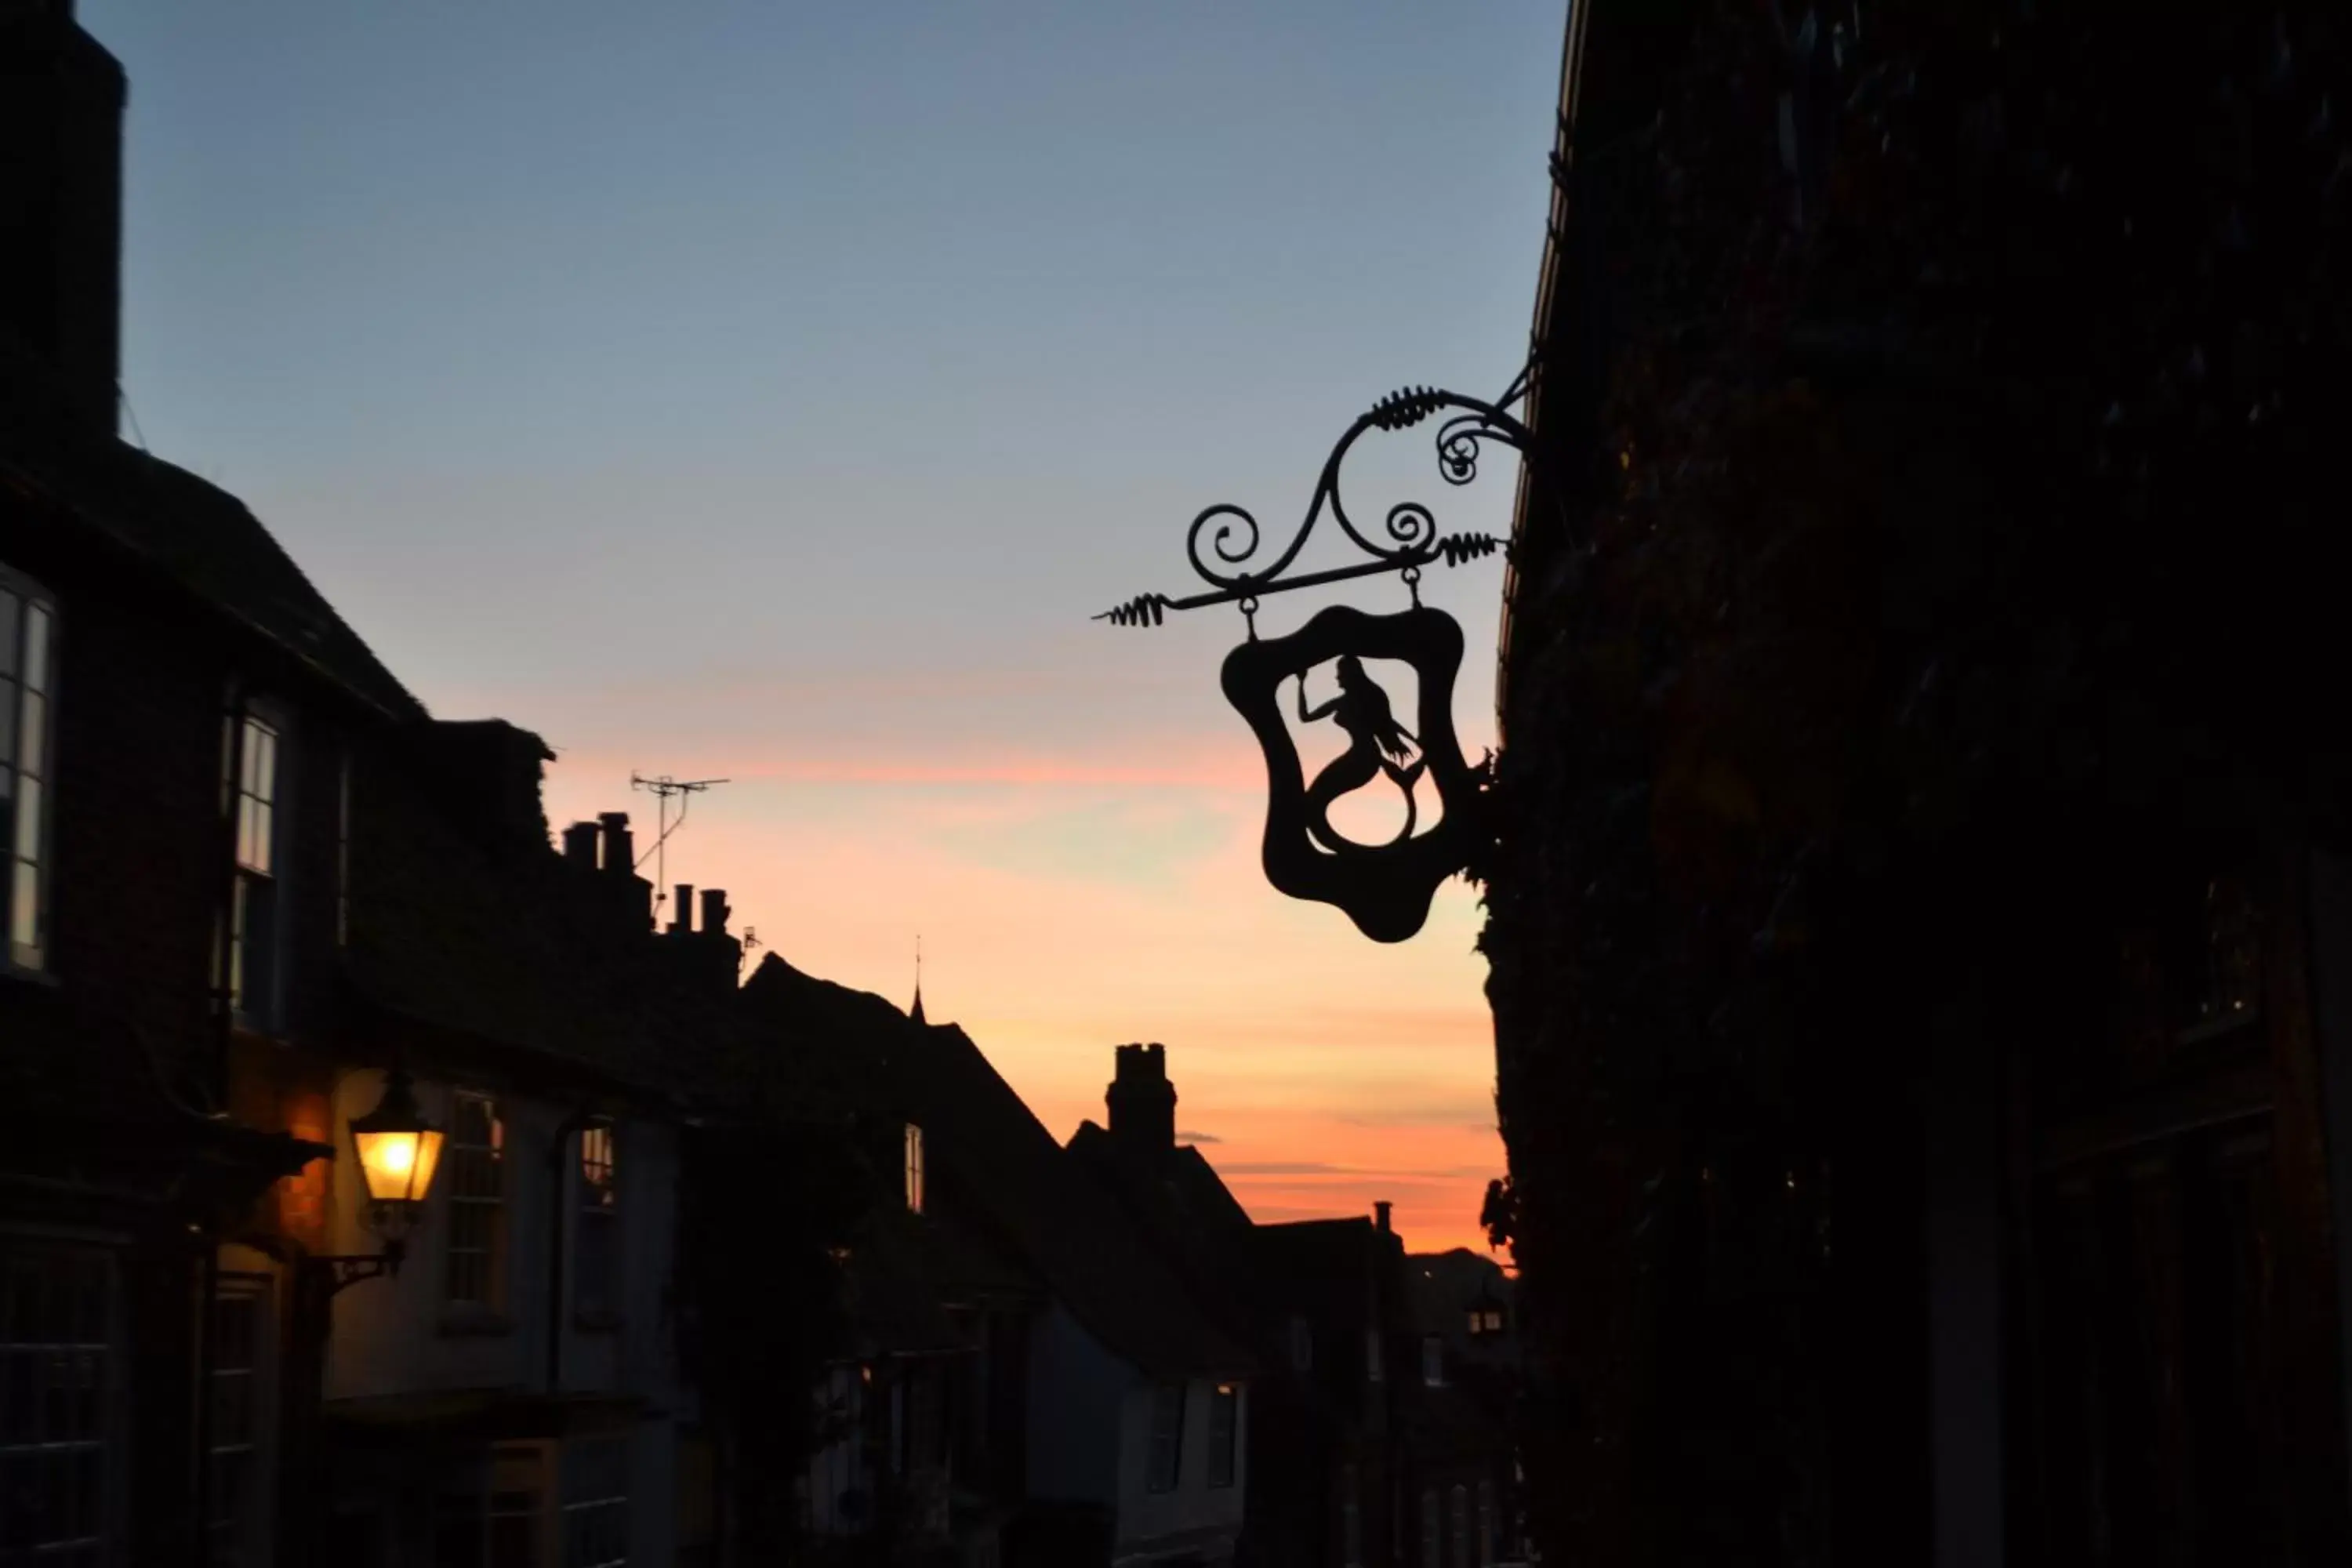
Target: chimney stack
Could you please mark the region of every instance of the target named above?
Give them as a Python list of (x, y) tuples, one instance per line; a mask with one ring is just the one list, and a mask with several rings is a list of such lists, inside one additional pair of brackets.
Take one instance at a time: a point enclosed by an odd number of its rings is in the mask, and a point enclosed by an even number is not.
[(1115, 1079), (1105, 1095), (1113, 1144), (1140, 1156), (1160, 1157), (1172, 1152), (1174, 1145), (1174, 1113), (1178, 1095), (1166, 1075), (1165, 1047), (1159, 1043), (1117, 1046)]
[(600, 825), (593, 821), (580, 821), (566, 826), (562, 836), (562, 853), (566, 861), (593, 870), (597, 866)]
[(1377, 1229), (1383, 1236), (1392, 1233), (1391, 1216), (1392, 1204), (1387, 1200), (1378, 1200), (1374, 1204)]
[(600, 815), (603, 841), (603, 868), (609, 876), (625, 877), (633, 874), (635, 867), (634, 844), (627, 812), (607, 812)]
[(693, 931), (693, 903), (694, 887), (690, 884), (679, 884), (675, 887), (674, 916), (668, 929), (672, 935), (690, 935)]
[(724, 889), (704, 889), (701, 894), (701, 931), (707, 935), (725, 936), (731, 913)]
[[(0, 248), (0, 353), (19, 344), (55, 382), (65, 415), (78, 426), (112, 436), (117, 430), (120, 366), (122, 129), (128, 83), (120, 63), (75, 22), (69, 0), (37, 0), (0, 6), (0, 231), (9, 237)], [(16, 363), (5, 363), (0, 374), (18, 374)]]

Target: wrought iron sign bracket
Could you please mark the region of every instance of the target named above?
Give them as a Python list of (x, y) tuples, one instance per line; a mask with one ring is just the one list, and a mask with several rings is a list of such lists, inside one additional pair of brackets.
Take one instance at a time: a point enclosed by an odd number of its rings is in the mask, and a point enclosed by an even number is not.
[[(1486, 533), (1441, 534), (1431, 509), (1412, 500), (1390, 506), (1380, 540), (1350, 516), (1341, 489), (1347, 456), (1370, 431), (1398, 432), (1443, 416), (1433, 437), (1440, 477), (1456, 488), (1475, 481), (1486, 441), (1530, 457), (1534, 437), (1512, 409), (1525, 404), (1533, 361), (1493, 403), (1432, 387), (1407, 388), (1381, 400), (1348, 427), (1328, 456), (1297, 531), (1272, 559), (1254, 564), (1265, 540), (1254, 515), (1235, 504), (1213, 505), (1195, 516), (1187, 536), (1187, 555), (1209, 590), (1183, 597), (1145, 593), (1094, 617), (1125, 626), (1160, 626), (1167, 613), (1234, 603), (1247, 622), (1247, 640), (1225, 658), (1223, 689), (1254, 731), (1267, 763), (1269, 803), (1261, 858), (1269, 881), (1289, 896), (1335, 904), (1374, 941), (1401, 942), (1421, 930), (1438, 885), (1475, 863), (1490, 769), (1464, 759), (1452, 725), (1452, 692), (1464, 648), (1454, 620), (1420, 602), (1422, 570), (1441, 562), (1450, 567), (1504, 550), (1504, 542)], [(1255, 616), (1264, 595), (1395, 572), (1410, 590), (1410, 609), (1386, 616), (1333, 605), (1288, 636), (1261, 641)], [(1387, 844), (1363, 844), (1335, 830), (1328, 817), (1336, 801), (1364, 788), (1402, 792), (1404, 825)], [(1284, 707), (1284, 689), (1295, 680), (1297, 723), (1331, 720), (1349, 740), (1348, 749), (1307, 781)], [(1327, 514), (1367, 561), (1289, 574), (1316, 528)], [(1410, 665), (1418, 683), (1413, 731), (1405, 729), (1365, 659)], [(1425, 827), (1415, 791), (1426, 780), (1441, 809)], [(1326, 665), (1335, 689), (1311, 686)]]

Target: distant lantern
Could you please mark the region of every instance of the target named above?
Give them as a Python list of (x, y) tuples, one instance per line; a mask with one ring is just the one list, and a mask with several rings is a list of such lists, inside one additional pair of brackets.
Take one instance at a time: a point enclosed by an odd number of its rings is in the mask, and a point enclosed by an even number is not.
[(406, 1072), (395, 1068), (389, 1074), (376, 1109), (350, 1121), (350, 1130), (369, 1199), (383, 1217), (404, 1222), (413, 1218), (428, 1195), (442, 1149), (444, 1133), (422, 1115)]

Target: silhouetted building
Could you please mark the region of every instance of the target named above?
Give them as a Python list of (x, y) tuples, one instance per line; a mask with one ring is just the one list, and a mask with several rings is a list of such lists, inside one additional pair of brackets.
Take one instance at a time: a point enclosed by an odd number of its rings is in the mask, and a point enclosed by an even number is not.
[(1549, 1560), (1682, 1564), (2335, 1562), (2352, 1550), (2346, 1434), (2352, 1075), (2352, 771), (2339, 697), (2344, 585), (2328, 518), (2352, 514), (2341, 447), (2352, 422), (2344, 114), (2352, 72), (2339, 7), (2299, 2), (2158, 27), (2131, 7), (1747, 8), (1600, 1), (1574, 7), (1534, 333), (1536, 456), (1512, 538), (1486, 932), (1533, 1415), (1528, 1459), (1538, 1542)]
[[(823, 1392), (843, 1428), (811, 1464), (806, 1498), (811, 1529), (848, 1547), (884, 1528), (1016, 1565), (1230, 1562), (1241, 1533), (1253, 1466), (1249, 1430), (1255, 1360), (1172, 1261), (1159, 1254), (1083, 1162), (1060, 1147), (959, 1027), (919, 1024), (884, 1001), (803, 975), (772, 954), (745, 986), (744, 1007), (777, 1049), (805, 1059), (828, 1095), (853, 1108), (868, 1163), (903, 1173), (902, 1213), (880, 1205), (844, 1258), (856, 1314), (856, 1358), (836, 1363)], [(909, 1481), (944, 1504), (876, 1506)], [(1141, 1104), (1173, 1110), (1163, 1075), (1157, 1089), (1142, 1080)], [(937, 1337), (943, 1321), (958, 1343), (950, 1362)]]
[[(1252, 1387), (1248, 1448), (1252, 1458), (1243, 1559), (1247, 1563), (1340, 1568), (1420, 1564), (1423, 1522), (1436, 1520), (1439, 1568), (1484, 1568), (1517, 1542), (1513, 1421), (1517, 1366), (1507, 1325), (1465, 1339), (1470, 1303), (1507, 1294), (1498, 1266), (1465, 1252), (1408, 1262), (1384, 1202), (1374, 1217), (1255, 1225), (1198, 1148), (1174, 1142), (1175, 1089), (1161, 1045), (1119, 1045), (1106, 1100), (1110, 1127), (1083, 1122), (1067, 1147), (1120, 1200), (1131, 1226), (1187, 1278), (1194, 1295), (1231, 1332), (1255, 1345), (1261, 1370)], [(1458, 1521), (1449, 1512), (1458, 1487), (1467, 1500)]]
[[(268, 1563), (362, 1562), (690, 1561), (696, 1544), (694, 1396), (677, 1377), (667, 1297), (678, 1128), (710, 1087), (739, 963), (721, 894), (706, 894), (702, 924), (655, 934), (621, 816), (552, 850), (538, 797), (543, 745), (511, 725), (434, 722), (235, 497), (119, 441), (114, 430), (121, 71), (55, 1), (0, 10), (0, 1096), (13, 1123), (0, 1148), (0, 1557), (8, 1561)], [(409, 1068), (446, 1152), (400, 1273), (331, 1291), (335, 1268), (376, 1261), (348, 1128), (394, 1065)]]

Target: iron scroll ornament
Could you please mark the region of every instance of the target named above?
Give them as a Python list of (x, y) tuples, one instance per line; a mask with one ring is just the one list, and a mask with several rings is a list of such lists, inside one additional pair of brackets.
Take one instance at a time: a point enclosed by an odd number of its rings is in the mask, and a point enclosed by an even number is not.
[[(1268, 814), (1261, 852), (1265, 875), (1280, 892), (1339, 907), (1366, 936), (1386, 943), (1406, 940), (1421, 930), (1438, 886), (1473, 863), (1487, 771), (1465, 761), (1452, 722), (1452, 693), (1464, 649), (1461, 630), (1452, 617), (1421, 604), (1418, 586), (1423, 566), (1441, 561), (1451, 566), (1494, 553), (1503, 542), (1487, 534), (1440, 535), (1433, 511), (1417, 502), (1400, 502), (1387, 511), (1384, 542), (1369, 536), (1348, 511), (1340, 483), (1348, 453), (1371, 430), (1401, 431), (1444, 414), (1434, 439), (1441, 478), (1456, 488), (1475, 479), (1485, 442), (1494, 440), (1528, 457), (1533, 437), (1509, 410), (1527, 397), (1531, 370), (1525, 368), (1495, 403), (1435, 389), (1405, 388), (1360, 415), (1333, 447), (1296, 535), (1268, 561), (1252, 566), (1265, 539), (1252, 513), (1228, 503), (1198, 513), (1186, 537), (1189, 559), (1211, 591), (1180, 598), (1148, 593), (1094, 617), (1121, 626), (1160, 626), (1167, 612), (1237, 603), (1248, 624), (1248, 640), (1227, 655), (1222, 677), (1225, 695), (1252, 728), (1268, 765)], [(1411, 591), (1411, 609), (1385, 616), (1335, 605), (1286, 637), (1260, 640), (1255, 619), (1260, 595), (1396, 572)], [(1387, 844), (1360, 844), (1334, 831), (1328, 812), (1337, 799), (1385, 781), (1403, 793), (1405, 825)], [(1349, 749), (1307, 782), (1282, 703), (1294, 680), (1301, 724), (1329, 719), (1349, 736)], [(1368, 561), (1286, 576), (1325, 514)], [(1413, 731), (1395, 721), (1388, 694), (1364, 668), (1365, 659), (1399, 660), (1414, 669), (1418, 692)], [(1443, 808), (1435, 826), (1419, 833), (1414, 787), (1425, 777)], [(1307, 677), (1325, 664), (1337, 668), (1339, 694), (1310, 707)]]
[[(1327, 607), (1289, 637), (1244, 642), (1229, 652), (1223, 668), (1222, 689), (1255, 734), (1268, 766), (1268, 806), (1261, 858), (1269, 882), (1290, 897), (1334, 904), (1367, 936), (1382, 942), (1403, 942), (1422, 929), (1436, 889), (1467, 863), (1480, 796), (1481, 778), (1464, 760), (1453, 728), (1452, 694), (1465, 644), (1457, 623), (1440, 611), (1418, 605), (1402, 613), (1378, 616), (1347, 606)], [(1307, 716), (1306, 677), (1319, 665), (1336, 662), (1341, 672), (1342, 692), (1323, 710), (1349, 733), (1350, 748), (1307, 782), (1283, 710), (1283, 695), (1297, 681), (1301, 714)], [(1328, 819), (1334, 800), (1384, 777), (1405, 792), (1405, 826), (1386, 845), (1363, 845), (1338, 834)], [(1366, 658), (1400, 660), (1413, 668), (1418, 684), (1417, 731), (1402, 731), (1390, 714), (1386, 694), (1361, 668)], [(1423, 776), (1433, 784), (1444, 811), (1434, 826), (1418, 834), (1412, 787)], [(1419, 754), (1407, 765), (1399, 738)]]
[[(1187, 533), (1187, 552), (1195, 574), (1213, 585), (1211, 591), (1179, 598), (1159, 594), (1143, 594), (1094, 617), (1120, 626), (1159, 626), (1167, 612), (1237, 602), (1253, 624), (1260, 595), (1393, 572), (1417, 585), (1421, 568), (1440, 561), (1452, 567), (1501, 550), (1504, 542), (1484, 532), (1440, 535), (1433, 513), (1421, 502), (1404, 501), (1390, 507), (1385, 521), (1386, 544), (1369, 537), (1347, 509), (1341, 483), (1346, 458), (1370, 430), (1402, 431), (1447, 411), (1433, 437), (1440, 474), (1447, 484), (1460, 488), (1475, 480), (1486, 441), (1494, 440), (1524, 455), (1533, 450), (1533, 437), (1509, 410), (1526, 397), (1530, 371), (1523, 368), (1501, 398), (1492, 403), (1441, 389), (1406, 388), (1381, 400), (1348, 427), (1328, 458), (1305, 516), (1287, 546), (1262, 565), (1249, 566), (1265, 540), (1255, 516), (1243, 507), (1224, 502), (1200, 511)], [(1327, 512), (1349, 542), (1370, 559), (1349, 565), (1285, 576)]]

